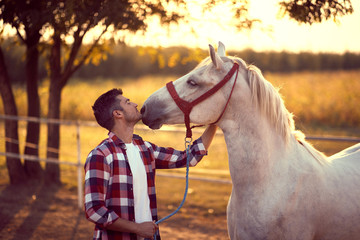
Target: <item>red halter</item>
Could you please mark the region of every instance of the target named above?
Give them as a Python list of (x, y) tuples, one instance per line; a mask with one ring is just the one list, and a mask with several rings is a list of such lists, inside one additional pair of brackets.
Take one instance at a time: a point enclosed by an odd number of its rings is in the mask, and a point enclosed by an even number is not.
[(225, 85), (231, 78), (236, 70), (236, 75), (233, 86), (225, 106), (222, 112), (216, 121), (211, 124), (216, 124), (220, 120), (224, 113), (230, 100), (232, 94), (234, 89), (238, 74), (239, 65), (235, 61), (234, 64), (230, 71), (226, 75), (222, 81), (221, 81), (212, 88), (191, 102), (186, 101), (180, 98), (176, 91), (172, 81), (168, 82), (166, 86), (171, 96), (177, 105), (184, 114), (184, 118), (186, 129), (186, 138), (192, 138), (192, 133), (191, 128), (198, 127), (196, 126), (190, 127), (190, 119), (189, 115), (193, 107), (209, 97), (215, 93)]

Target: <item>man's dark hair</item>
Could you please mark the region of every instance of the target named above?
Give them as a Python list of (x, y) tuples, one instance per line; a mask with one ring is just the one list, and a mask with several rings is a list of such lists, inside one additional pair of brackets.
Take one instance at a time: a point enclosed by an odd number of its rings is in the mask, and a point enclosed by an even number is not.
[(114, 110), (123, 110), (120, 106), (119, 100), (116, 97), (123, 94), (122, 89), (117, 89), (115, 88), (103, 94), (97, 99), (92, 107), (95, 117), (99, 125), (105, 128), (110, 131), (113, 128), (114, 124), (113, 116), (112, 114)]

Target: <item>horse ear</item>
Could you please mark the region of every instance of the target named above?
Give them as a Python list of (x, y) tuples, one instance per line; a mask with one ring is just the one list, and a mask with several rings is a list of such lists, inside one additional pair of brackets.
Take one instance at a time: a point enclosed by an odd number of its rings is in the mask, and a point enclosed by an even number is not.
[(225, 50), (225, 46), (220, 40), (219, 43), (217, 52), (220, 57), (225, 57), (226, 55)]
[(215, 52), (215, 50), (212, 45), (209, 44), (209, 46), (210, 56), (213, 63), (217, 69), (221, 69), (222, 67), (223, 62), (219, 55)]

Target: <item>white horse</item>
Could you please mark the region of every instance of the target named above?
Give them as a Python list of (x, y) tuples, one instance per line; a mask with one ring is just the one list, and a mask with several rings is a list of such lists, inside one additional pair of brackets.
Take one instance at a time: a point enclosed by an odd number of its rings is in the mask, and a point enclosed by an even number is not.
[[(237, 81), (226, 111), (217, 124), (223, 132), (228, 150), (230, 172), (233, 184), (232, 192), (227, 209), (228, 232), (231, 239), (284, 239), (289, 240), (328, 239), (360, 239), (360, 143), (328, 158), (305, 142), (303, 134), (295, 130), (292, 114), (288, 112), (278, 92), (262, 75), (259, 69), (245, 63), (242, 59), (225, 56), (225, 47), (220, 42), (217, 53), (210, 45), (210, 56), (204, 60), (192, 71), (174, 82), (174, 86), (180, 98), (190, 102), (219, 82), (232, 67), (235, 62), (239, 64), (238, 75), (234, 74), (228, 83), (213, 95), (195, 106), (190, 113), (190, 122), (198, 124), (210, 124), (218, 118), (226, 103), (237, 75)], [(149, 97), (142, 108), (143, 122), (153, 129), (158, 129), (164, 124), (175, 124), (184, 123), (184, 116), (164, 86)]]

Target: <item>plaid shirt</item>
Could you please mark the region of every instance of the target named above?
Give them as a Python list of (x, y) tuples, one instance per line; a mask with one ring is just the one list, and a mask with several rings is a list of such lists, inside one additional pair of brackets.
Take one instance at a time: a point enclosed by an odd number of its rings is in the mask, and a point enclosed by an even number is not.
[[(134, 197), (132, 187), (133, 179), (126, 153), (126, 146), (114, 133), (110, 132), (108, 138), (104, 140), (93, 150), (89, 154), (85, 164), (85, 209), (87, 219), (95, 223), (95, 230), (93, 239), (109, 239), (136, 240), (136, 234), (106, 230), (106, 226), (115, 222), (119, 217), (131, 221), (135, 221), (134, 204)], [(163, 148), (142, 140), (138, 135), (133, 135), (133, 144), (138, 147), (146, 170), (151, 213), (154, 221), (158, 221), (155, 185), (155, 169), (164, 169), (185, 167), (187, 158), (186, 151), (178, 151), (172, 148)], [(190, 166), (195, 166), (207, 153), (200, 137), (192, 145), (190, 149)]]

